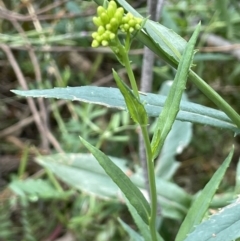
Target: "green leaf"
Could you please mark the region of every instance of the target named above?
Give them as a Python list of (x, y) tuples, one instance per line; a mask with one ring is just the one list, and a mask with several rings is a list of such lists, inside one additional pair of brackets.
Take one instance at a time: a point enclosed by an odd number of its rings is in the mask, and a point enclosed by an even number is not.
[(240, 237), (240, 220), (239, 216), (240, 210), (240, 199), (238, 198), (235, 202), (227, 206), (222, 209), (217, 213), (213, 215), (206, 221), (197, 226), (195, 230), (190, 234), (188, 236), (184, 241), (231, 241), (235, 240)]
[(168, 57), (170, 59), (177, 64), (180, 60), (185, 48), (187, 44), (188, 43), (177, 34), (173, 31), (156, 22), (149, 20), (147, 20), (147, 21), (144, 27), (145, 27), (146, 31), (153, 40), (164, 52)]
[(141, 103), (133, 93), (129, 87), (125, 84), (114, 70), (113, 71), (113, 75), (116, 82), (125, 100), (125, 102), (127, 106), (127, 108), (133, 120), (137, 123), (141, 125), (147, 125), (148, 121), (148, 119), (146, 111), (143, 104)]
[(93, 155), (98, 161), (99, 163), (105, 171), (118, 186), (124, 194), (129, 201), (134, 207), (145, 223), (149, 224), (150, 208), (149, 204), (141, 192), (122, 171), (119, 167), (112, 162), (108, 156), (107, 156), (102, 152), (83, 139), (81, 138), (82, 142), (85, 146)]
[(236, 170), (236, 179), (235, 184), (236, 182), (235, 187), (235, 192), (236, 194), (240, 193), (240, 158), (239, 158)]
[(129, 235), (131, 239), (129, 240), (132, 241), (147, 241), (146, 239), (144, 240), (143, 237), (142, 237), (134, 230), (127, 224), (120, 219), (118, 219), (118, 220), (124, 229)]
[[(105, 106), (109, 108), (116, 108), (122, 110), (126, 110), (126, 105), (123, 97), (121, 93), (118, 89), (114, 88), (101, 87), (89, 86), (85, 86), (81, 87), (77, 87), (57, 88), (42, 90), (30, 90), (26, 91), (20, 90), (12, 90), (12, 92), (22, 96), (31, 97), (38, 97), (51, 98), (64, 99), (68, 100), (86, 102)], [(181, 101), (180, 110), (177, 116), (177, 120), (193, 122), (206, 125), (209, 125), (221, 128), (229, 129), (237, 133), (240, 133), (240, 129), (227, 117), (225, 113), (212, 108), (205, 107), (200, 105), (184, 101)], [(166, 98), (167, 97), (155, 94), (148, 93), (140, 95), (141, 102), (143, 103), (147, 113), (149, 117), (158, 117), (164, 105)]]
[[(220, 167), (215, 173), (211, 179), (194, 202), (189, 211), (180, 228), (176, 238), (175, 241), (181, 241), (185, 240), (185, 239), (189, 233), (193, 231), (196, 226), (197, 225), (201, 222), (205, 214), (218, 187), (231, 161), (233, 154), (234, 150), (233, 147), (231, 151), (223, 163)], [(197, 240), (195, 239), (190, 239), (195, 241)], [(225, 241), (227, 239), (220, 239)], [(205, 241), (202, 238), (201, 241)], [(238, 217), (239, 219), (239, 214)]]
[[(134, 221), (143, 237), (145, 241), (151, 241), (151, 236), (149, 228), (150, 227), (146, 225), (138, 214), (134, 208), (129, 202), (130, 201), (126, 200), (126, 203), (131, 214), (134, 220)], [(163, 239), (158, 233), (158, 241), (163, 241)]]
[(138, 214), (135, 209), (128, 201), (127, 199), (126, 202), (126, 203), (130, 212), (132, 217), (133, 217), (134, 221), (138, 228), (138, 229), (142, 235), (145, 241), (146, 240), (151, 240), (151, 236), (149, 228), (149, 226), (144, 223), (141, 218)]
[(34, 200), (38, 200), (39, 198), (44, 199), (64, 199), (69, 198), (69, 196), (73, 194), (73, 191), (63, 192), (57, 190), (48, 182), (44, 180), (40, 179), (34, 180), (36, 179), (28, 179), (26, 180), (16, 180), (10, 183), (9, 187), (18, 195), (24, 197), (22, 196), (26, 196), (30, 199)]
[(178, 113), (180, 108), (180, 103), (183, 92), (185, 88), (189, 72), (192, 62), (194, 51), (194, 47), (198, 36), (200, 31), (200, 24), (199, 24), (188, 43), (186, 48), (180, 61), (178, 69), (173, 83), (168, 95), (162, 111), (159, 116), (154, 134), (152, 140), (151, 144), (153, 156), (153, 159), (157, 157), (162, 147), (167, 136), (170, 131)]
[[(188, 194), (181, 188), (175, 184), (171, 182), (165, 180), (158, 177), (156, 177), (156, 184), (158, 200), (162, 208), (162, 216), (165, 217), (177, 220), (181, 220), (185, 217), (190, 206), (192, 201), (192, 197)], [(139, 171), (131, 176), (131, 178), (132, 182), (142, 189), (145, 189), (145, 182), (143, 178), (143, 174), (141, 170), (139, 170)]]
[[(103, 169), (92, 155), (88, 154), (81, 154), (69, 153), (67, 154), (63, 153), (44, 156), (40, 156), (35, 159), (41, 165), (47, 168), (55, 174), (59, 178), (66, 183), (72, 187), (76, 188), (89, 194), (94, 195), (101, 198), (116, 198), (119, 190), (115, 183), (108, 177)], [(126, 162), (122, 159), (111, 157), (111, 159), (122, 171), (127, 173), (128, 169), (126, 166)]]
[[(183, 149), (190, 143), (192, 136), (192, 123), (189, 122), (175, 121), (170, 132), (169, 133), (164, 143), (163, 147), (159, 156), (155, 161), (155, 169), (156, 175), (166, 180), (170, 180), (173, 176), (180, 164), (176, 159), (175, 156), (182, 153)], [(169, 93), (170, 88), (172, 84), (172, 81), (165, 81), (162, 85), (159, 94), (166, 95)], [(150, 131), (152, 133), (154, 133), (156, 122), (151, 126)], [(188, 101), (187, 95), (183, 92), (182, 100)]]
[[(106, 173), (92, 154), (88, 154), (64, 153), (55, 154), (46, 156), (40, 156), (35, 159), (41, 166), (45, 167), (56, 175), (60, 179), (67, 184), (88, 194), (96, 196), (100, 198), (109, 199), (116, 199), (122, 202), (123, 198), (118, 187)], [(169, 182), (157, 177), (156, 179), (158, 199), (162, 207), (162, 213), (163, 217), (171, 218), (177, 220), (182, 220), (186, 215), (192, 201), (192, 197), (176, 184)], [(132, 174), (130, 178), (133, 183), (146, 193), (142, 172), (139, 172)], [(123, 159), (110, 156), (110, 159), (125, 173), (131, 172), (127, 166), (127, 161)]]

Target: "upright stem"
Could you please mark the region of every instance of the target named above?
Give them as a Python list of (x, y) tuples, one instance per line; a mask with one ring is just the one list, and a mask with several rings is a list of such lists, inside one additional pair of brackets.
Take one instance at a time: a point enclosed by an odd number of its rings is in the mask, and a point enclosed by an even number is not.
[[(151, 204), (151, 213), (149, 219), (149, 226), (152, 239), (152, 241), (157, 241), (156, 219), (157, 215), (157, 195), (155, 178), (154, 163), (152, 157), (152, 153), (150, 141), (148, 133), (147, 127), (145, 124), (144, 126), (140, 126), (141, 128), (142, 133), (146, 152), (147, 164), (148, 173), (149, 179), (149, 184)], [(119, 40), (117, 40), (117, 44), (121, 55), (123, 64), (125, 65), (132, 89), (135, 96), (136, 97), (140, 100), (140, 97), (138, 92), (138, 88), (136, 82), (130, 63), (128, 55), (128, 43), (126, 43), (127, 47), (127, 48), (122, 46)], [(129, 41), (129, 39), (126, 40)]]
[(130, 81), (131, 87), (135, 96), (139, 99), (140, 99), (138, 91), (138, 89), (134, 75), (131, 67), (130, 62), (128, 55), (128, 51), (120, 44), (119, 45), (119, 49), (123, 58), (123, 62), (125, 65), (125, 67), (127, 71), (128, 76)]
[(216, 104), (219, 108), (220, 109), (232, 120), (234, 124), (236, 124), (239, 129), (240, 127), (240, 116), (224, 99), (216, 92), (205, 82), (194, 72), (191, 69), (189, 75), (191, 80), (207, 97)]
[[(147, 126), (141, 126), (141, 129), (143, 137), (146, 152), (147, 164), (148, 173), (149, 179), (150, 197), (151, 201), (151, 214), (149, 218), (149, 224), (150, 232), (152, 237), (152, 241), (157, 241), (156, 221), (157, 211), (157, 195), (155, 179), (154, 164), (153, 160), (152, 159), (152, 153), (151, 146), (148, 133)], [(121, 48), (123, 59), (131, 85), (134, 95), (139, 99), (140, 99), (135, 79), (130, 63), (129, 59), (128, 54), (122, 46)]]
[(156, 219), (157, 213), (157, 195), (155, 179), (154, 164), (153, 160), (152, 159), (152, 153), (151, 146), (149, 138), (148, 131), (146, 126), (141, 126), (141, 129), (145, 146), (147, 160), (147, 164), (149, 181), (150, 192), (151, 204), (151, 215), (149, 218), (149, 223), (150, 231), (152, 238), (153, 241), (157, 241)]

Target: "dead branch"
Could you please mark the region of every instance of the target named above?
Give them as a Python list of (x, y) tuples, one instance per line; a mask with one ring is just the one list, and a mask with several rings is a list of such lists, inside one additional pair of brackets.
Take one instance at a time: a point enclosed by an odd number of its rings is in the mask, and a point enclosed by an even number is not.
[(240, 44), (234, 44), (223, 38), (219, 36), (212, 34), (206, 34), (202, 36), (202, 37), (208, 46), (213, 46), (211, 47), (207, 47), (201, 48), (201, 51), (214, 52), (228, 52), (230, 53), (239, 60), (240, 60)]
[[(35, 103), (32, 98), (27, 98), (27, 101), (34, 118), (34, 119), (40, 135), (46, 135), (46, 136), (57, 151), (62, 152), (64, 152), (63, 151), (59, 143), (58, 142), (49, 130), (44, 128), (44, 127), (42, 124), (40, 116), (36, 107)], [(0, 44), (0, 46), (7, 56), (10, 63), (14, 71), (21, 86), (24, 90), (27, 90), (28, 88), (26, 81), (22, 72), (11, 50), (8, 46), (4, 44)]]

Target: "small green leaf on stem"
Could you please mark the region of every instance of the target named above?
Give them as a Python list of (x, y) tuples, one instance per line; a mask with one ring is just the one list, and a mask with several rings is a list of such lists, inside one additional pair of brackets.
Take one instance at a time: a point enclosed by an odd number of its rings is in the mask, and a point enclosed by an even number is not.
[(147, 125), (148, 121), (148, 119), (146, 111), (143, 104), (140, 101), (133, 93), (129, 87), (125, 84), (114, 70), (113, 71), (113, 75), (118, 87), (120, 90), (125, 100), (127, 107), (128, 110), (133, 120), (140, 125)]
[(159, 116), (156, 128), (153, 137), (151, 144), (153, 156), (155, 158), (157, 157), (162, 147), (167, 136), (170, 131), (178, 113), (180, 108), (180, 103), (183, 92), (185, 88), (189, 72), (191, 66), (194, 53), (194, 47), (198, 36), (200, 31), (200, 24), (199, 24), (193, 34), (186, 47), (182, 57), (180, 61), (174, 81), (168, 95), (162, 111)]

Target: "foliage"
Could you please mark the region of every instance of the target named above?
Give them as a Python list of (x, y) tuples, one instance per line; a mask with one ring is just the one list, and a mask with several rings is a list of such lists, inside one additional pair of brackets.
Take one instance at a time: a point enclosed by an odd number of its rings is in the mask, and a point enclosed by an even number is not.
[[(191, 140), (191, 123), (203, 124), (203, 127), (198, 126), (200, 132), (208, 125), (229, 131), (230, 136), (238, 134), (240, 129), (240, 118), (236, 111), (199, 76), (206, 77), (203, 70), (203, 60), (232, 59), (224, 55), (195, 54), (194, 48), (201, 26), (196, 27), (192, 37), (188, 42), (177, 34), (185, 35), (193, 31), (191, 13), (187, 18), (181, 19), (175, 14), (180, 11), (187, 15), (186, 8), (179, 3), (163, 9), (163, 25), (143, 18), (139, 11), (123, 0), (112, 2), (96, 0), (103, 7), (99, 7), (94, 22), (99, 28), (93, 35), (92, 47), (109, 46), (118, 61), (122, 65), (130, 83), (130, 88), (126, 83), (124, 76), (114, 69), (118, 69), (118, 65), (109, 56), (114, 78), (118, 88), (111, 88), (88, 86), (98, 71), (104, 55), (100, 53), (91, 66), (89, 75), (83, 72), (75, 74), (67, 68), (58, 70), (52, 61), (54, 57), (47, 54), (39, 55), (42, 62), (41, 67), (46, 70), (49, 66), (53, 67), (53, 78), (49, 74), (49, 69), (42, 74), (49, 81), (28, 84), (33, 90), (13, 90), (16, 94), (29, 97), (44, 97), (84, 102), (92, 104), (73, 105), (70, 101), (61, 111), (57, 106), (57, 101), (49, 100), (58, 129), (56, 135), (67, 153), (42, 156), (36, 158), (37, 163), (44, 168), (40, 177), (21, 180), (25, 171), (27, 159), (23, 155), (18, 177), (14, 177), (9, 186), (14, 193), (11, 199), (17, 194), (22, 211), (19, 219), (22, 224), (20, 237), (24, 240), (38, 240), (36, 228), (41, 226), (49, 215), (41, 216), (41, 212), (37, 211), (32, 216), (28, 214), (35, 202), (53, 202), (50, 206), (51, 214), (55, 217), (52, 228), (60, 223), (74, 234), (78, 239), (82, 238), (81, 230), (88, 230), (84, 238), (88, 240), (124, 240), (126, 236), (123, 230), (128, 233), (132, 240), (172, 240), (179, 229), (175, 240), (232, 240), (240, 237), (236, 211), (239, 207), (238, 199), (209, 218), (209, 207), (219, 200), (216, 192), (233, 156), (233, 149), (200, 194), (194, 196), (187, 193), (183, 188), (172, 182), (174, 175), (180, 164), (176, 162), (176, 157)], [(87, 16), (84, 21), (60, 19), (54, 28), (54, 35), (48, 22), (43, 30), (31, 31), (25, 30), (25, 37), (14, 34), (2, 34), (0, 39), (12, 48), (27, 44), (35, 50), (56, 43), (67, 46), (89, 46), (91, 39), (80, 31), (92, 30), (93, 25)], [(151, 49), (163, 60), (177, 70), (176, 72), (161, 63), (155, 70), (155, 74), (162, 79), (174, 78), (169, 92), (157, 94), (139, 93), (129, 55), (131, 51), (130, 46), (140, 46), (136, 39)], [(148, 167), (149, 187), (146, 187), (142, 168), (136, 162), (132, 163), (125, 159), (135, 158), (131, 153), (125, 158), (126, 145), (136, 147), (135, 135), (129, 134), (137, 128), (141, 129), (144, 138)], [(210, 28), (218, 30), (218, 20), (224, 20), (227, 36), (233, 39), (236, 20), (235, 10), (226, 11), (226, 1), (222, 0), (217, 9), (221, 13)], [(187, 85), (193, 86), (193, 84), (215, 104), (221, 111), (186, 101), (182, 96)], [(69, 1), (65, 6), (70, 13), (82, 15), (86, 6), (93, 6), (92, 3)], [(167, 219), (181, 221), (186, 217), (180, 228), (170, 231), (172, 238), (167, 237), (164, 228)], [(11, 214), (0, 212), (4, 231), (15, 225), (8, 218)], [(118, 203), (125, 202), (139, 231), (137, 231), (126, 217), (126, 208)], [(28, 63), (22, 61), (21, 66), (30, 76), (35, 70)], [(196, 3), (188, 12), (199, 13), (198, 7), (203, 7), (203, 3)], [(15, 233), (0, 233), (1, 238), (14, 239)], [(237, 192), (230, 191), (227, 201), (233, 200)], [(119, 19), (111, 21), (117, 8), (120, 15)], [(115, 109), (111, 112), (94, 105), (96, 104)], [(93, 155), (83, 154), (85, 146)], [(230, 78), (234, 82), (237, 68)], [(133, 62), (139, 63), (138, 57), (132, 57)], [(207, 16), (206, 12), (212, 10), (204, 9), (203, 19)], [(203, 23), (200, 31), (208, 31)], [(131, 121), (126, 113), (117, 110), (126, 110), (131, 117)], [(39, 222), (34, 222), (33, 217), (40, 217)], [(219, 225), (224, 226), (223, 233), (218, 229)], [(152, 125), (152, 117), (159, 117)], [(66, 87), (70, 83), (78, 87)], [(99, 203), (98, 198), (108, 200)], [(118, 34), (118, 28), (125, 30)], [(191, 61), (198, 63), (197, 68)], [(110, 219), (108, 213), (114, 213)], [(123, 16), (123, 9), (128, 13)], [(170, 24), (174, 31), (169, 30)], [(75, 190), (81, 191), (80, 196)], [(64, 120), (70, 115), (70, 120)], [(62, 210), (56, 210), (59, 205)], [(92, 220), (97, 221), (93, 226)], [(238, 180), (235, 189), (238, 189)], [(191, 82), (187, 82), (188, 76)], [(205, 236), (200, 235), (203, 231)], [(79, 154), (69, 152), (80, 152)]]

